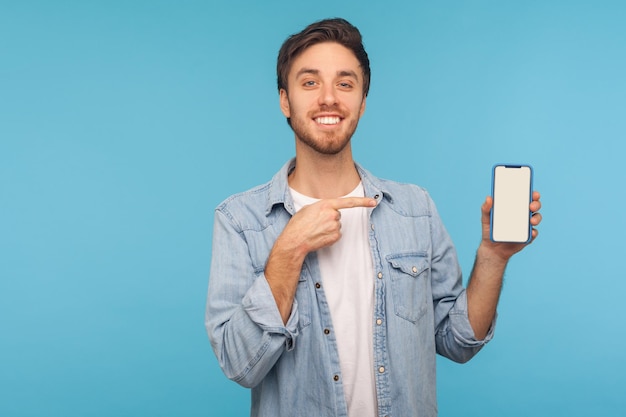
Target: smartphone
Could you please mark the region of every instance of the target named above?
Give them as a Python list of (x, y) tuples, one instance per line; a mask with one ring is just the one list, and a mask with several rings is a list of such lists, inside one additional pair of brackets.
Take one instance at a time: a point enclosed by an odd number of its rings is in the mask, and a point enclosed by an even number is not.
[(492, 179), (492, 192), (493, 204), (491, 212), (491, 241), (498, 242), (525, 243), (530, 241), (532, 230), (530, 222), (531, 213), (529, 207), (532, 197), (533, 170), (530, 165), (498, 164), (493, 166)]

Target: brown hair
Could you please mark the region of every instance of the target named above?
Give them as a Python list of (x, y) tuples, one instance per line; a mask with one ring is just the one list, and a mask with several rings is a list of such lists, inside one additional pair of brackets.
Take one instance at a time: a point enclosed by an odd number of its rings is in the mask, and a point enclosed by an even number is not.
[(309, 47), (322, 42), (335, 42), (351, 50), (355, 55), (360, 64), (364, 79), (363, 84), (363, 95), (367, 96), (369, 89), (371, 72), (370, 71), (369, 59), (362, 43), (362, 37), (358, 29), (347, 21), (340, 18), (332, 18), (319, 21), (311, 24), (302, 31), (292, 35), (284, 42), (279, 52), (277, 63), (277, 78), (278, 90), (285, 89), (287, 92), (287, 78), (292, 64), (296, 57)]

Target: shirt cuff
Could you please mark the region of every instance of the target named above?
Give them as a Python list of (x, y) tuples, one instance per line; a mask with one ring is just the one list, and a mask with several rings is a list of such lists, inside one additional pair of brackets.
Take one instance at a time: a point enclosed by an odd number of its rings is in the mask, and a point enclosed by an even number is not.
[(469, 321), (467, 303), (467, 295), (464, 290), (457, 299), (454, 306), (450, 312), (449, 316), (451, 329), (455, 338), (460, 345), (468, 347), (473, 347), (482, 346), (489, 342), (493, 337), (495, 330), (497, 316), (497, 312), (493, 319), (488, 332), (484, 339), (480, 340), (476, 338), (473, 330)]
[(260, 275), (253, 284), (244, 296), (242, 302), (243, 308), (251, 320), (267, 333), (282, 334), (287, 338), (286, 345), (288, 350), (293, 349), (296, 336), (298, 335), (298, 329), (297, 325), (299, 320), (297, 300), (294, 298), (290, 315), (286, 324), (284, 324), (269, 285), (264, 275)]

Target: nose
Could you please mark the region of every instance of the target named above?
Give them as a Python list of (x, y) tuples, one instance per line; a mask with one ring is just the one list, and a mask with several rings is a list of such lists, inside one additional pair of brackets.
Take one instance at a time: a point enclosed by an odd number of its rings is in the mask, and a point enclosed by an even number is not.
[(319, 103), (321, 105), (326, 105), (331, 106), (337, 104), (337, 98), (335, 89), (332, 83), (326, 83), (322, 85), (320, 90)]

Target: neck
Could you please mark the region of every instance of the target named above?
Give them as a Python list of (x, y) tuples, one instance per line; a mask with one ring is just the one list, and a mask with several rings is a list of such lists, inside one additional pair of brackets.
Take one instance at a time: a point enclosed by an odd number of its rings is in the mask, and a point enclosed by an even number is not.
[(343, 196), (353, 191), (360, 181), (360, 177), (353, 161), (351, 152), (348, 145), (348, 148), (336, 155), (325, 155), (317, 154), (313, 157), (296, 152), (296, 166), (289, 176), (289, 185), (298, 192), (313, 198), (321, 199), (338, 198)]

